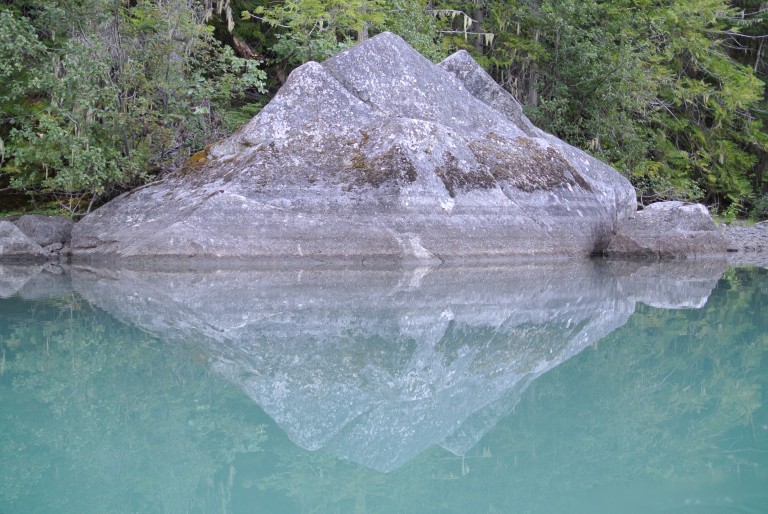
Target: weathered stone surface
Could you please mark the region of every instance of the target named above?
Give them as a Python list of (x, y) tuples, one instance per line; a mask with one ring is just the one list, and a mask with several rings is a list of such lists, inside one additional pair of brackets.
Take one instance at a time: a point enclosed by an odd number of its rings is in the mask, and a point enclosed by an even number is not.
[(6, 221), (0, 221), (0, 262), (24, 262), (33, 263), (47, 260), (48, 254), (43, 248), (28, 237), (13, 223)]
[(465, 51), (461, 50), (441, 62), (440, 66), (460, 80), (471, 94), (492, 108), (502, 113), (530, 137), (544, 139), (562, 155), (583, 176), (592, 178), (592, 185), (600, 194), (610, 199), (613, 195), (613, 203), (617, 206), (619, 219), (634, 216), (636, 209), (635, 192), (633, 188), (616, 187), (616, 170), (579, 149), (574, 147), (552, 135), (546, 133), (533, 125), (523, 113), (522, 105), (488, 75), (476, 61)]
[(464, 53), (435, 66), (396, 36), (386, 32), (319, 64), (312, 61), (296, 69), (282, 89), (260, 114), (231, 137), (192, 158), (180, 172), (161, 182), (122, 196), (84, 218), (73, 230), (73, 259), (122, 259), (211, 257), (306, 261), (361, 262), (376, 260), (403, 262), (431, 262), (501, 258), (524, 255), (588, 255), (605, 245), (618, 220), (635, 211), (634, 190), (616, 171), (530, 125), (510, 95), (499, 88)]
[(712, 219), (706, 207), (700, 204), (691, 204), (677, 201), (655, 203), (638, 212), (634, 217), (621, 220), (616, 231), (604, 253), (608, 256), (617, 257), (669, 258), (692, 258), (717, 256), (724, 258), (727, 247), (727, 241)]
[(68, 243), (71, 239), (71, 233), (74, 222), (70, 219), (59, 216), (32, 215), (21, 216), (14, 224), (31, 239), (39, 245), (45, 247), (58, 243), (62, 245)]
[(523, 113), (522, 105), (511, 95), (490, 77), (466, 51), (461, 50), (441, 61), (440, 66), (460, 80), (469, 92), (475, 97), (501, 113), (516, 125), (527, 135), (531, 137), (544, 137), (545, 133), (533, 125)]
[[(296, 444), (311, 450), (322, 450), (381, 471), (394, 470), (436, 443), (460, 456), (468, 452), (499, 420), (511, 412), (531, 382), (624, 324), (635, 310), (637, 301), (677, 308), (703, 305), (727, 265), (690, 268), (685, 261), (665, 263), (622, 262), (618, 264), (588, 259), (573, 259), (541, 265), (360, 270), (317, 269), (209, 270), (205, 273), (74, 268), (73, 287), (93, 305), (164, 339), (184, 345), (212, 370), (236, 384), (268, 413)], [(658, 288), (659, 283), (675, 283), (674, 289)]]

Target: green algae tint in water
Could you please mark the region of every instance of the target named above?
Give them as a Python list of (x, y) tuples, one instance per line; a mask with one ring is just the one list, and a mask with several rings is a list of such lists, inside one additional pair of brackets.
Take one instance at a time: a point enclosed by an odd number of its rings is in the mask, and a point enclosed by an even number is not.
[(768, 271), (761, 269), (723, 269), (698, 265), (609, 265), (597, 262), (514, 268), (383, 271), (221, 271), (202, 273), (97, 272), (76, 270), (55, 275), (28, 268), (0, 268), (0, 513), (455, 513), (768, 513), (768, 309)]

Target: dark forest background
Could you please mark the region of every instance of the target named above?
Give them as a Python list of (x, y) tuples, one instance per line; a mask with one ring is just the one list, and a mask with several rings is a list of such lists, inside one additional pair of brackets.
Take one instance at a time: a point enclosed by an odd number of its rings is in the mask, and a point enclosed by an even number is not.
[(322, 60), (383, 30), (397, 33), (434, 62), (459, 49), (466, 48), (493, 77), (520, 100), (533, 123), (608, 162), (633, 181), (641, 204), (667, 199), (698, 200), (727, 221), (740, 217), (768, 219), (768, 152), (765, 42), (768, 37), (768, 3), (752, 0), (484, 0), (448, 1), (354, 0), (6, 0), (0, 3), (0, 211), (36, 210), (80, 215), (123, 191), (156, 179), (252, 118), (265, 105), (295, 67), (309, 60)]

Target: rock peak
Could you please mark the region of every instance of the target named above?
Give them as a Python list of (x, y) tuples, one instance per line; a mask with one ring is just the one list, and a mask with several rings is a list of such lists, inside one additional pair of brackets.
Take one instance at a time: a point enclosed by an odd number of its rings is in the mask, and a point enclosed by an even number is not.
[(74, 258), (135, 259), (171, 259), (205, 257), (345, 263), (480, 260), (537, 255), (585, 256), (604, 246), (617, 221), (635, 212), (634, 191), (629, 182), (608, 166), (531, 125), (514, 98), (490, 78), (468, 54), (459, 52), (437, 65), (422, 56), (398, 36), (384, 32), (321, 63), (308, 63), (296, 69), (274, 99), (248, 124), (164, 182), (124, 195), (83, 219), (73, 233)]

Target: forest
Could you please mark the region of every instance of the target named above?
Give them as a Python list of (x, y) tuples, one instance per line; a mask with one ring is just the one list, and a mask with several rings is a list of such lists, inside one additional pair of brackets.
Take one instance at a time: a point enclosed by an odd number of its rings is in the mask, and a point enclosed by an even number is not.
[(161, 178), (212, 142), (221, 139), (254, 116), (269, 101), (294, 68), (310, 60), (320, 61), (385, 30), (398, 34), (429, 59), (436, 61), (465, 48), (492, 76), (521, 102), (534, 124), (609, 163), (634, 183), (641, 204), (670, 199), (702, 202), (723, 219), (768, 220), (768, 99), (765, 82), (768, 75), (764, 45), (768, 36), (768, 4), (755, 0), (350, 0), (5, 0), (0, 3), (0, 212), (36, 211), (80, 216), (122, 192)]

